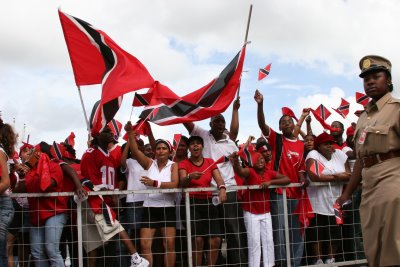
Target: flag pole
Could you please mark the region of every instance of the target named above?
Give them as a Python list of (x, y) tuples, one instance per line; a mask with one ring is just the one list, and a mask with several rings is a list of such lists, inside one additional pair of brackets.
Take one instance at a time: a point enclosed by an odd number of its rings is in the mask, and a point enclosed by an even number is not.
[(90, 133), (90, 129), (89, 122), (86, 111), (83, 100), (81, 92), (80, 87), (81, 86), (77, 85), (79, 95), (81, 104), (83, 110), (84, 116), (86, 122), (87, 128), (88, 133)]
[(133, 105), (132, 107), (129, 119), (130, 122), (131, 120), (131, 119), (133, 112)]
[[(244, 43), (244, 45), (247, 45), (248, 41), (248, 35), (249, 29), (251, 18), (252, 10), (253, 6), (254, 5), (250, 4), (250, 8), (249, 11), (247, 24), (245, 36)], [(241, 78), (240, 81), (237, 93), (236, 99), (240, 98), (239, 97), (240, 91)]]

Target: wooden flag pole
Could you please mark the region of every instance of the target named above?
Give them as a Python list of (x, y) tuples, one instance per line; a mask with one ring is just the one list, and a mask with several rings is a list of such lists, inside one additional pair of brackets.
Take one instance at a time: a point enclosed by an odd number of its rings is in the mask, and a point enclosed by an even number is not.
[(79, 84), (78, 86), (77, 86), (80, 99), (81, 105), (83, 110), (84, 116), (86, 122), (87, 128), (88, 133), (90, 133), (90, 127), (89, 122), (86, 111), (83, 100)]
[[(244, 42), (244, 45), (247, 45), (248, 41), (248, 35), (251, 18), (252, 10), (253, 5), (251, 4), (250, 6), (248, 18), (246, 30)], [(237, 93), (236, 99), (238, 99), (239, 98), (240, 90), (241, 79), (240, 82)]]
[(251, 4), (250, 6), (248, 18), (246, 32), (245, 37), (244, 44), (246, 44), (248, 40), (248, 35), (250, 23), (251, 18), (252, 10), (253, 5)]

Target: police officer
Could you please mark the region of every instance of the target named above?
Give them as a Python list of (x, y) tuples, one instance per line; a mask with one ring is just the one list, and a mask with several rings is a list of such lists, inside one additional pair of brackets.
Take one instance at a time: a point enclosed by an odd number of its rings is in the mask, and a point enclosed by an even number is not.
[(400, 99), (394, 99), (391, 94), (393, 87), (391, 77), (391, 62), (382, 56), (369, 55), (362, 58), (359, 63), (365, 92), (372, 99), (366, 106), (358, 121), (355, 132), (354, 141), (355, 145), (356, 161), (350, 182), (337, 202), (341, 204), (350, 199), (352, 194), (362, 179), (362, 198), (360, 207), (361, 223), (363, 233), (364, 247), (369, 266), (400, 266), (400, 228), (398, 224), (400, 220), (400, 105)]

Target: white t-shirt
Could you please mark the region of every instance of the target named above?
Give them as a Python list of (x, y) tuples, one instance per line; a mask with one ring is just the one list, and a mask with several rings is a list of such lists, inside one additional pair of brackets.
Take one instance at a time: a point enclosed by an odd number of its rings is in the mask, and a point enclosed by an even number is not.
[[(175, 207), (175, 193), (152, 193), (150, 194), (144, 194), (145, 198), (143, 206), (146, 207)], [(151, 179), (156, 180), (160, 183), (161, 182), (171, 182), (171, 174), (172, 166), (174, 162), (169, 160), (168, 161), (161, 171), (159, 171), (156, 160), (153, 160), (153, 162), (148, 170), (147, 176)], [(156, 189), (153, 187), (146, 187), (148, 189)]]
[[(140, 180), (141, 176), (145, 174), (144, 168), (139, 164), (137, 160), (130, 158), (129, 157), (126, 161), (126, 165), (127, 165), (126, 169), (125, 174), (127, 178), (127, 190), (145, 190), (146, 186), (141, 183)], [(139, 194), (128, 194), (126, 200), (128, 203), (144, 201), (146, 197), (146, 195), (145, 194), (141, 194), (137, 193)]]
[[(334, 215), (333, 205), (337, 198), (341, 195), (343, 186), (342, 184), (333, 183), (329, 182), (325, 185), (321, 186), (312, 186), (312, 181), (311, 184), (307, 189), (308, 194), (314, 213), (331, 216)], [(307, 156), (306, 161), (311, 158), (316, 160), (321, 163), (324, 167), (322, 174), (331, 175), (340, 173), (345, 172), (345, 164), (347, 159), (347, 155), (340, 150), (336, 150), (332, 155), (332, 157), (329, 161), (322, 155), (316, 150), (312, 150)]]
[[(204, 143), (203, 154), (203, 158), (210, 158), (214, 160), (218, 159), (222, 156), (228, 156), (232, 153), (239, 150), (236, 145), (227, 135), (224, 135), (225, 138), (217, 141), (215, 139), (209, 131), (203, 129), (196, 125), (195, 125), (190, 135), (193, 136), (198, 136), (202, 137)], [(229, 192), (229, 186), (236, 186), (236, 181), (234, 177), (234, 172), (233, 167), (230, 161), (229, 162), (218, 164), (218, 167), (222, 177)], [(213, 178), (211, 185), (216, 187), (216, 183)]]

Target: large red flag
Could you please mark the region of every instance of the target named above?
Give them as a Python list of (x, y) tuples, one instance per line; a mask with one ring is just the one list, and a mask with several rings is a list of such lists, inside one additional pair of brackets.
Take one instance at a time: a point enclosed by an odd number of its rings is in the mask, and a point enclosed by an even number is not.
[(59, 10), (59, 15), (74, 73), (76, 85), (102, 84), (102, 94), (101, 103), (103, 104), (112, 100), (126, 93), (140, 89), (151, 87), (154, 81), (152, 77), (143, 64), (135, 57), (131, 55), (118, 46), (107, 34), (84, 21), (64, 13)]
[(340, 106), (337, 109), (333, 108), (332, 109), (334, 110), (340, 115), (344, 118), (346, 118), (349, 112), (350, 104), (350, 103), (345, 100), (346, 99), (341, 98), (341, 102)]
[(102, 94), (100, 103), (95, 106), (94, 113), (91, 119), (91, 129), (92, 135), (98, 134), (105, 126), (109, 122), (113, 119), (121, 104), (123, 94), (144, 88), (150, 88), (154, 82), (152, 77), (145, 67), (139, 60), (122, 49), (105, 33), (95, 28), (90, 24), (82, 20), (64, 13), (59, 10), (59, 16), (71, 61), (76, 83), (78, 85), (102, 84)]
[[(150, 121), (160, 125), (168, 125), (203, 120), (222, 113), (226, 110), (233, 100), (239, 87), (245, 54), (245, 45), (242, 49), (224, 69), (217, 78), (201, 88), (182, 97), (170, 98), (164, 98), (161, 96), (155, 99), (154, 94), (160, 95), (163, 93), (155, 92), (159, 89), (154, 89), (153, 94), (154, 103), (152, 103), (141, 113), (139, 117), (143, 118), (147, 116), (150, 111), (155, 107), (159, 107), (159, 112)], [(158, 84), (158, 87), (170, 90), (166, 87)]]

